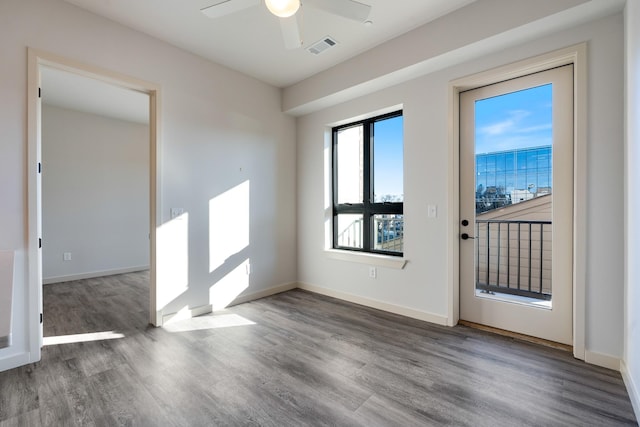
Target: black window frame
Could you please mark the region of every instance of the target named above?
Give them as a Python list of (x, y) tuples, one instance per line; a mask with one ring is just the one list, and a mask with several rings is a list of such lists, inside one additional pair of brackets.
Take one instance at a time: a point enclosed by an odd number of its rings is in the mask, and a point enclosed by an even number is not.
[[(374, 215), (403, 215), (403, 202), (374, 202), (373, 174), (374, 170), (374, 126), (376, 122), (396, 117), (403, 117), (403, 109), (393, 112), (349, 123), (332, 128), (332, 169), (333, 239), (333, 248), (343, 250), (358, 252), (388, 255), (402, 257), (404, 252), (375, 249)], [(337, 148), (339, 131), (361, 125), (363, 129), (363, 186), (362, 203), (338, 203), (338, 159)], [(362, 248), (358, 248), (338, 245), (338, 230), (337, 223), (339, 214), (361, 214), (363, 218), (363, 237)], [(404, 136), (403, 138), (403, 151), (404, 149)]]

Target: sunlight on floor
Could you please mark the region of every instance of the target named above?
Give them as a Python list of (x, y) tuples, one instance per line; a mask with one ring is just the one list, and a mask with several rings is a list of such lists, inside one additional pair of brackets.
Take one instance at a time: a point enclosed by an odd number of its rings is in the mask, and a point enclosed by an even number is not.
[(256, 323), (245, 318), (237, 314), (210, 314), (212, 315), (207, 315), (179, 321), (168, 324), (163, 326), (164, 329), (172, 333), (224, 328), (242, 326), (256, 325)]
[(79, 334), (44, 337), (43, 340), (43, 346), (75, 343), (96, 341), (116, 339), (125, 338), (124, 334), (113, 332), (115, 331), (106, 331), (104, 332), (100, 332)]

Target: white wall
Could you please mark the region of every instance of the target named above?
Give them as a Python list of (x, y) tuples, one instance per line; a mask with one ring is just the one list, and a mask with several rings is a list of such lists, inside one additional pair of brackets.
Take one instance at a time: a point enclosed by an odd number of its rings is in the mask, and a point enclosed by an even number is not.
[[(180, 238), (185, 244), (181, 254), (187, 266), (181, 270), (173, 264), (174, 258), (165, 259), (158, 279), (179, 289), (165, 303), (164, 312), (169, 313), (185, 307), (195, 307), (210, 304), (210, 289), (223, 281), (228, 287), (238, 278), (246, 295), (296, 281), (295, 157), (295, 121), (281, 112), (280, 90), (95, 15), (60, 0), (3, 0), (0, 4), (0, 94), (0, 126), (2, 133), (0, 149), (0, 249), (17, 250), (14, 301), (13, 346), (0, 351), (0, 370), (28, 361), (27, 329), (29, 321), (37, 321), (37, 312), (28, 317), (27, 254), (27, 98), (27, 47), (32, 47), (161, 85), (162, 130), (161, 141), (162, 172), (160, 193), (162, 222), (160, 255), (180, 246), (163, 238), (171, 227), (169, 215), (171, 206), (183, 208), (188, 215), (188, 228), (182, 226)], [(212, 271), (209, 260), (209, 200), (244, 182), (250, 182), (249, 205), (242, 214), (249, 218), (249, 242), (239, 255), (228, 254), (228, 262)], [(243, 277), (226, 274), (246, 259), (251, 259), (251, 275)], [(223, 213), (228, 222), (238, 216), (237, 207), (230, 204)], [(174, 271), (179, 271), (180, 284), (165, 280)], [(225, 241), (215, 241), (224, 248)]]
[[(298, 220), (299, 280), (329, 293), (350, 295), (365, 302), (386, 302), (399, 312), (409, 311), (423, 318), (444, 322), (448, 314), (447, 225), (449, 198), (457, 195), (448, 194), (448, 127), (449, 115), (448, 85), (451, 80), (582, 42), (588, 41), (589, 106), (588, 111), (588, 202), (587, 221), (588, 233), (586, 298), (587, 302), (586, 349), (592, 353), (617, 358), (622, 357), (623, 259), (622, 243), (623, 187), (623, 103), (622, 99), (623, 27), (622, 14), (613, 16), (507, 48), (501, 46), (483, 57), (454, 65), (409, 81), (299, 118), (298, 127)], [(324, 154), (327, 125), (402, 104), (405, 117), (405, 256), (409, 261), (404, 270), (379, 268), (377, 280), (368, 279), (368, 265), (333, 259), (324, 253), (325, 210), (331, 206), (325, 201)], [(386, 67), (384, 57), (375, 58), (368, 52), (368, 67)], [(427, 204), (438, 205), (438, 218), (427, 218)], [(403, 47), (406, 52), (418, 52), (421, 43), (433, 43), (432, 39)], [(451, 31), (466, 31), (461, 24)]]
[[(43, 278), (45, 283), (49, 283), (148, 268), (149, 262), (149, 178), (150, 162), (149, 125), (141, 124), (52, 106), (44, 105), (42, 111), (42, 154), (43, 172), (42, 176)], [(71, 253), (71, 261), (62, 260), (65, 252)]]
[(637, 417), (640, 418), (640, 266), (637, 262), (640, 258), (640, 198), (636, 192), (640, 185), (640, 117), (640, 4), (636, 1), (628, 1), (626, 7), (626, 120), (626, 190), (625, 195), (626, 211), (625, 250), (626, 291), (625, 298), (626, 302), (625, 311), (625, 347), (623, 365), (623, 375), (632, 400)]

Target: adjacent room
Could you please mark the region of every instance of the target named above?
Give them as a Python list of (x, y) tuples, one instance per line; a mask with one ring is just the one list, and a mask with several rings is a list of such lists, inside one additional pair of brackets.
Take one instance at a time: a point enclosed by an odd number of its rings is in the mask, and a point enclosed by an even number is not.
[(640, 250), (640, 206), (633, 192), (640, 176), (640, 8), (636, 0), (196, 0), (188, 3), (165, 0), (6, 0), (0, 3), (1, 67), (0, 226), (0, 425), (637, 425), (640, 414)]

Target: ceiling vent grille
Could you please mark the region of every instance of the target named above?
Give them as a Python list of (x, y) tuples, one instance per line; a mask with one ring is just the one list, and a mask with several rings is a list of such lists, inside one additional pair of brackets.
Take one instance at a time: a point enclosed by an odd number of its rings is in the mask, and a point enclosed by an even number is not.
[(334, 39), (328, 36), (315, 43), (306, 49), (312, 54), (317, 55), (334, 46), (338, 44)]

